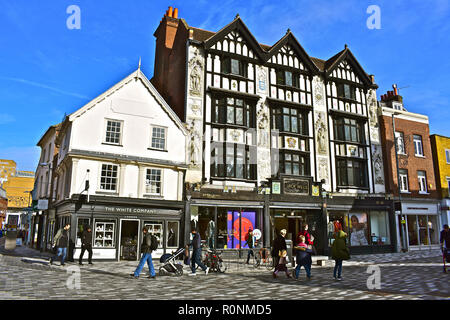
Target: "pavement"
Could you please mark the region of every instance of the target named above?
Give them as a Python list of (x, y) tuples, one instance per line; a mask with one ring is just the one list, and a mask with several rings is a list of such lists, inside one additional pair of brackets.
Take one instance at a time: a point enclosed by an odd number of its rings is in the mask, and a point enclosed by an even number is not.
[[(39, 300), (43, 299), (70, 300), (90, 299), (99, 300), (138, 300), (142, 299), (171, 300), (197, 299), (216, 300), (304, 300), (439, 300), (450, 300), (449, 276), (450, 272), (444, 274), (441, 251), (421, 251), (413, 252), (354, 256), (343, 264), (343, 281), (333, 280), (333, 261), (328, 261), (325, 266), (312, 265), (312, 280), (307, 280), (303, 269), (299, 280), (288, 279), (285, 275), (280, 274), (275, 280), (272, 276), (272, 272), (262, 267), (257, 268), (244, 264), (246, 257), (231, 256), (226, 258), (227, 269), (225, 273), (210, 272), (207, 276), (200, 269), (195, 276), (190, 276), (189, 266), (184, 266), (184, 273), (181, 277), (169, 276), (158, 276), (154, 279), (148, 279), (148, 270), (146, 265), (138, 280), (130, 277), (137, 265), (137, 261), (105, 262), (96, 262), (92, 265), (67, 262), (65, 266), (60, 266), (59, 261), (50, 266), (47, 259), (52, 255), (22, 246), (17, 248), (12, 252), (0, 247), (0, 300)], [(154, 259), (155, 270), (159, 269), (160, 264), (158, 259)], [(374, 280), (379, 273), (379, 282)]]

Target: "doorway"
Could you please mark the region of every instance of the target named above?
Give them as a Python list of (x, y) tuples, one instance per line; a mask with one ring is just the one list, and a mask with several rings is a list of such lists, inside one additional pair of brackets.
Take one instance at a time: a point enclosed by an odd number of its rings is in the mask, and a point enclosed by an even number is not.
[(137, 252), (138, 247), (139, 227), (139, 221), (131, 220), (121, 220), (120, 247), (120, 260), (127, 260), (136, 261), (138, 256), (138, 250)]

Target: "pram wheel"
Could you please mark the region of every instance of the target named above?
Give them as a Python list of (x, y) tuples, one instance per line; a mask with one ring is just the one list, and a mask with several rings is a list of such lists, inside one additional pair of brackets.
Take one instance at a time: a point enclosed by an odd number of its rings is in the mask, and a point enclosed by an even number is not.
[(183, 266), (180, 264), (176, 264), (175, 267), (176, 265), (175, 275), (178, 276), (182, 276), (183, 274)]

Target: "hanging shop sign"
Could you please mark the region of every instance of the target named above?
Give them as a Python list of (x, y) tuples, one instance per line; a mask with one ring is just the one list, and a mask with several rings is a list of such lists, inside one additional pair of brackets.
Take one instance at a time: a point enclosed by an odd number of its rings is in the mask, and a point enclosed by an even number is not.
[(272, 182), (272, 194), (280, 194), (281, 192), (281, 182)]

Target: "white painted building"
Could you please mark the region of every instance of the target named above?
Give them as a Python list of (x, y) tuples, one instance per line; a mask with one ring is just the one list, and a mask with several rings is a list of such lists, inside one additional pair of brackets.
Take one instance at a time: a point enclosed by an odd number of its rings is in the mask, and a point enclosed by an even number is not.
[(144, 225), (160, 239), (159, 254), (177, 248), (181, 244), (179, 234), (183, 232), (183, 188), (185, 173), (187, 166), (185, 153), (187, 133), (179, 118), (166, 103), (139, 68), (127, 77), (99, 96), (68, 116), (61, 125), (61, 130), (56, 142), (59, 148), (56, 164), (56, 174), (54, 178), (55, 202), (57, 228), (61, 228), (66, 223), (71, 223), (71, 235), (75, 245), (74, 258), (78, 257), (81, 244), (80, 236), (85, 225), (92, 225), (94, 236), (93, 243), (94, 259), (137, 259)]

